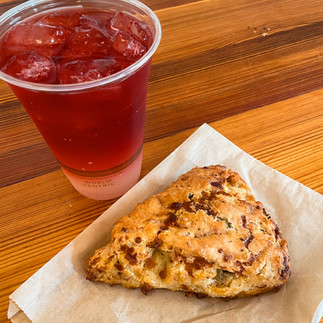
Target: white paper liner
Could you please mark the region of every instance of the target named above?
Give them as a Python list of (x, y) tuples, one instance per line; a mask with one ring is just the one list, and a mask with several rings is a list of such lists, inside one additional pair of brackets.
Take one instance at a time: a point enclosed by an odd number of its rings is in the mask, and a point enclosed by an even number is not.
[[(34, 322), (193, 322), (309, 322), (318, 323), (320, 318), (315, 318), (314, 313), (323, 296), (323, 234), (323, 196), (263, 164), (240, 149), (205, 123), (188, 139), (135, 186), (115, 203), (67, 246), (14, 292), (10, 296), (8, 316), (14, 322), (26, 322), (24, 313)], [(268, 211), (276, 221), (288, 241), (291, 260), (291, 268), (292, 274), (287, 283), (279, 292), (260, 295), (255, 297), (231, 300), (227, 302), (217, 299), (207, 299), (186, 298), (182, 292), (173, 292), (165, 290), (154, 290), (146, 296), (138, 290), (130, 290), (117, 286), (111, 287), (102, 283), (93, 283), (85, 279), (85, 259), (92, 255), (95, 249), (107, 243), (114, 222), (123, 215), (132, 211), (136, 205), (155, 193), (160, 192), (179, 176), (197, 165), (202, 166), (214, 164), (222, 164), (238, 172), (250, 187), (257, 200), (262, 201)]]

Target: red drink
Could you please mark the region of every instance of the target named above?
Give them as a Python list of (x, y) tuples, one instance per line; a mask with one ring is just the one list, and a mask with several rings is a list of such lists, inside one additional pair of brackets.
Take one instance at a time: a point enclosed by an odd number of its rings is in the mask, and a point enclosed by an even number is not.
[(81, 193), (92, 198), (103, 199), (112, 198), (122, 194), (138, 180), (141, 164), (147, 87), (152, 53), (147, 57), (152, 47), (156, 45), (156, 31), (149, 25), (130, 14), (116, 10), (104, 10), (92, 9), (85, 6), (51, 10), (34, 15), (11, 27), (0, 39), (0, 67), (6, 80), (33, 120), (72, 183)]

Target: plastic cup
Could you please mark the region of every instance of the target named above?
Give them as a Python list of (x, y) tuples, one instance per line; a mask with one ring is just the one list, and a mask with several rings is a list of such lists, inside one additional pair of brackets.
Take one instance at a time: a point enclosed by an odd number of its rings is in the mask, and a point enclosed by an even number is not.
[(62, 169), (76, 190), (86, 197), (98, 200), (106, 200), (116, 198), (122, 195), (138, 181), (141, 172), (147, 88), (150, 70), (151, 58), (159, 44), (161, 36), (161, 27), (157, 17), (146, 5), (134, 0), (38, 0), (28, 1), (9, 10), (0, 17), (0, 37), (11, 27), (21, 21), (45, 11), (78, 6), (95, 9), (125, 11), (146, 22), (152, 31), (153, 37), (153, 43), (146, 53), (138, 60), (128, 67), (107, 77), (92, 81), (74, 84), (39, 84), (18, 79), (0, 71), (0, 77), (7, 82), (32, 119), (60, 164)]

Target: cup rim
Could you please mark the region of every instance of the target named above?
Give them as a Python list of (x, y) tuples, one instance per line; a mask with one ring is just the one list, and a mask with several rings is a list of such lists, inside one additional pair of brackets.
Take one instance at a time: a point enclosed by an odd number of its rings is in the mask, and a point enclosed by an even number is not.
[[(155, 35), (153, 43), (145, 54), (135, 62), (126, 68), (116, 73), (106, 77), (91, 81), (68, 84), (52, 84), (36, 83), (18, 79), (5, 73), (0, 70), (0, 79), (2, 79), (11, 85), (22, 87), (26, 89), (38, 91), (55, 92), (66, 92), (86, 90), (91, 88), (98, 87), (122, 81), (132, 75), (144, 65), (152, 56), (158, 47), (161, 39), (161, 24), (156, 14), (149, 7), (137, 0), (118, 0), (119, 3), (124, 3), (133, 5), (143, 11), (153, 22), (155, 30)], [(50, 0), (29, 0), (8, 10), (0, 16), (0, 25), (9, 18), (13, 13), (20, 12), (24, 10), (35, 6), (36, 5), (48, 2)]]

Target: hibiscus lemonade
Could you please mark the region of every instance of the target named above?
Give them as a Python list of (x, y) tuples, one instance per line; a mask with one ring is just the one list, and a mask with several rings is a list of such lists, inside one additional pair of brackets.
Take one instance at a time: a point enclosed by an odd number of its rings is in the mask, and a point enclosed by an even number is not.
[(124, 1), (45, 1), (41, 0), (25, 3), (12, 9), (0, 17), (0, 76), (8, 83), (31, 117), (74, 187), (83, 195), (96, 199), (111, 199), (120, 196), (136, 183), (140, 175), (147, 89), (152, 54), (157, 49), (160, 39), (160, 25), (157, 18), (151, 10), (139, 2), (130, 0)]

